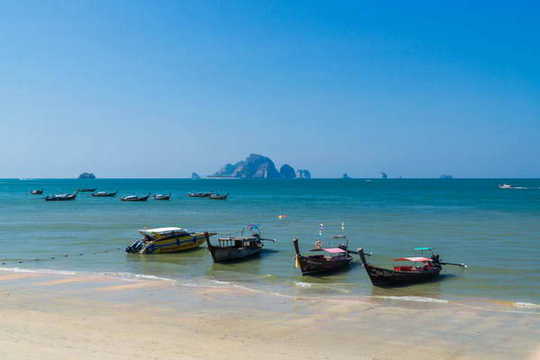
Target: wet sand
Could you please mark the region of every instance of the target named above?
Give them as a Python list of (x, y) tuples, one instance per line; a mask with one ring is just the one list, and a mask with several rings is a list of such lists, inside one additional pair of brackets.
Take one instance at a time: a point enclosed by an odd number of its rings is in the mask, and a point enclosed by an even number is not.
[(413, 298), (408, 301), (383, 297), (345, 298), (328, 298), (280, 296), (232, 286), (201, 287), (180, 285), (174, 281), (158, 280), (128, 280), (103, 276), (0, 272), (0, 359), (161, 359), (378, 359), (540, 359), (540, 315), (538, 311), (518, 308), (509, 304), (488, 304), (480, 302), (456, 303), (440, 301), (423, 302)]

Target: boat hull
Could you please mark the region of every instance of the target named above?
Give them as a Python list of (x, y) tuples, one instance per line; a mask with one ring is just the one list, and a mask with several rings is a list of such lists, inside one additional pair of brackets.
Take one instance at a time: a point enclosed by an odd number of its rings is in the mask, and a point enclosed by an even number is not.
[(381, 268), (365, 264), (364, 266), (373, 285), (380, 287), (392, 287), (405, 286), (420, 283), (428, 282), (436, 280), (439, 276), (441, 269), (440, 267), (436, 267), (429, 271), (411, 271), (404, 272)]
[(348, 268), (352, 261), (352, 257), (348, 256), (338, 257), (340, 258), (335, 257), (328, 260), (325, 256), (319, 255), (317, 256), (297, 256), (296, 261), (303, 275), (318, 275), (329, 274), (335, 272), (342, 271)]
[(213, 247), (208, 247), (210, 252), (215, 263), (219, 263), (235, 261), (256, 256), (260, 254), (262, 248), (245, 248), (223, 247)]
[(204, 233), (180, 236), (167, 237), (150, 241), (140, 241), (136, 242), (126, 249), (126, 252), (130, 253), (147, 254), (152, 254), (175, 253), (191, 250), (197, 248), (206, 241), (206, 237)]

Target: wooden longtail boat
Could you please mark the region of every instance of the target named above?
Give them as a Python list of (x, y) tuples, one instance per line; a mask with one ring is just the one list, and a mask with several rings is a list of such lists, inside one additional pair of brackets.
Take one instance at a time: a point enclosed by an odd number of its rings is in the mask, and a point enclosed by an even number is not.
[(317, 245), (320, 241), (316, 242), (316, 247), (310, 251), (321, 251), (326, 253), (326, 255), (315, 255), (303, 256), (300, 252), (297, 237), (293, 241), (293, 245), (296, 253), (295, 260), (295, 266), (300, 269), (303, 275), (317, 275), (326, 274), (343, 270), (349, 267), (352, 259), (347, 248), (347, 243), (334, 248), (322, 248)]
[(83, 188), (78, 190), (80, 192), (94, 192), (98, 189), (94, 188)]
[(147, 201), (150, 195), (149, 193), (148, 195), (140, 197), (135, 195), (131, 195), (125, 196), (121, 198), (121, 201), (136, 202)]
[(218, 245), (213, 245), (207, 237), (207, 243), (208, 249), (215, 263), (221, 263), (241, 260), (259, 255), (264, 246), (263, 241), (270, 241), (274, 242), (276, 240), (262, 238), (259, 230), (256, 225), (248, 225), (247, 229), (251, 231), (251, 235), (247, 236), (233, 237), (228, 237), (218, 238)]
[(45, 197), (45, 201), (66, 201), (75, 200), (78, 192), (74, 192), (76, 193), (66, 194), (58, 194), (52, 195)]
[(108, 192), (100, 191), (98, 192), (92, 193), (91, 196), (96, 197), (115, 197), (117, 195), (117, 191), (115, 192)]
[(171, 199), (171, 195), (170, 193), (168, 194), (154, 194), (153, 197), (156, 200), (169, 200)]
[(198, 198), (209, 197), (213, 194), (209, 192), (201, 192), (197, 193), (188, 193), (188, 197), (193, 197)]
[(31, 194), (34, 195), (42, 195), (43, 193), (43, 189), (35, 189), (31, 191)]
[(211, 236), (217, 235), (216, 233), (200, 232), (190, 232), (185, 229), (178, 227), (167, 227), (163, 228), (145, 229), (139, 231), (145, 238), (136, 241), (126, 248), (126, 252), (131, 253), (143, 254), (174, 253), (189, 250), (196, 248), (203, 244)]
[(215, 200), (226, 200), (228, 197), (228, 193), (226, 194), (218, 194), (214, 193), (210, 195), (209, 198)]
[(387, 269), (370, 265), (366, 259), (366, 254), (362, 248), (357, 250), (368, 275), (373, 285), (380, 287), (391, 287), (404, 286), (437, 280), (443, 265), (452, 265), (466, 267), (466, 264), (445, 263), (440, 261), (439, 255), (433, 253), (431, 248), (416, 248), (415, 251), (431, 251), (431, 257), (421, 256), (405, 257), (394, 259), (394, 261), (399, 262), (405, 261), (417, 264), (422, 264), (421, 266), (415, 265), (396, 266), (392, 269)]

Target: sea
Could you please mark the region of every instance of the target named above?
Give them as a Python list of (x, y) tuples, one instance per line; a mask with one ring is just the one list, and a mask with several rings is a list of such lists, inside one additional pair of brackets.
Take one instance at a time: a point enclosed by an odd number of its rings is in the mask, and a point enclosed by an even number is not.
[[(169, 279), (181, 286), (234, 286), (288, 296), (319, 297), (378, 297), (413, 299), (424, 301), (470, 301), (503, 302), (540, 311), (540, 179), (323, 179), (301, 180), (167, 179), (0, 179), (0, 270), (60, 273), (103, 274), (131, 279)], [(465, 263), (468, 267), (445, 266), (439, 281), (395, 289), (373, 288), (357, 256), (350, 270), (327, 276), (302, 276), (294, 264), (293, 238), (298, 238), (303, 252), (308, 252), (318, 240), (331, 247), (335, 235), (345, 235), (351, 249), (362, 248), (371, 253), (370, 263), (391, 267), (394, 258), (414, 255), (414, 247), (432, 247), (446, 262)], [(221, 236), (237, 235), (249, 224), (258, 225), (265, 238), (276, 239), (275, 243), (267, 242), (261, 257), (230, 264), (214, 264), (205, 246), (196, 250), (174, 254), (136, 255), (125, 253), (125, 247), (142, 236), (137, 231), (145, 228), (178, 226), (193, 231), (217, 232)], [(72, 192), (81, 188), (96, 188), (101, 191), (118, 191), (117, 198), (96, 198), (80, 192), (75, 201), (45, 202), (45, 195)], [(125, 195), (144, 195), (171, 192), (171, 201), (123, 202), (118, 198)], [(208, 192), (230, 193), (226, 201), (187, 197), (187, 192)], [(43, 195), (31, 195), (31, 189), (45, 189)], [(498, 184), (511, 184), (515, 189), (499, 189)]]

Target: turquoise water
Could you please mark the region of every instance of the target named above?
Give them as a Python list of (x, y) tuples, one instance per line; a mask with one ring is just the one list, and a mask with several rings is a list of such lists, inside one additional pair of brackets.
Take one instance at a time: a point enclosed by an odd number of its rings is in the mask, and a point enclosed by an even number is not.
[[(540, 180), (372, 180), (317, 180), (271, 181), (160, 179), (37, 180), (5, 180), (0, 180), (0, 240), (2, 244), (1, 267), (116, 274), (120, 276), (154, 276), (176, 279), (185, 284), (231, 284), (286, 294), (309, 296), (347, 296), (370, 295), (420, 296), (448, 299), (494, 299), (540, 304)], [(349, 271), (325, 277), (302, 277), (294, 266), (291, 238), (298, 237), (304, 250), (311, 248), (319, 233), (319, 223), (325, 224), (324, 239), (339, 233), (342, 221), (352, 248), (363, 247), (372, 252), (371, 263), (390, 265), (392, 257), (412, 255), (412, 247), (433, 246), (445, 261), (467, 263), (470, 269), (446, 266), (441, 281), (392, 290), (374, 289), (358, 261)], [(171, 255), (126, 255), (122, 249), (139, 236), (137, 230), (144, 227), (179, 226), (202, 231), (235, 232), (248, 223), (260, 224), (266, 237), (277, 239), (259, 259), (228, 265), (214, 265), (206, 249)], [(42, 188), (48, 193), (66, 193), (83, 187), (95, 187), (104, 191), (119, 190), (119, 194), (173, 193), (173, 200), (126, 203), (116, 198), (94, 198), (82, 192), (74, 202), (45, 202), (42, 197), (28, 194), (31, 189)], [(186, 198), (185, 194), (192, 191), (230, 192), (228, 201)], [(501, 190), (496, 186), (502, 182), (527, 188), (518, 190)], [(277, 219), (280, 214), (288, 215), (285, 219)]]

